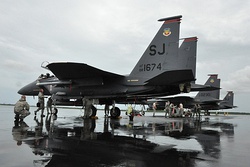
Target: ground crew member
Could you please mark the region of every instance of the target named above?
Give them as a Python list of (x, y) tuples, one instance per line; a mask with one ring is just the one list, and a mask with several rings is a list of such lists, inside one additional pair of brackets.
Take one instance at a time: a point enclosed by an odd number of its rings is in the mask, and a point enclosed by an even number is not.
[(44, 95), (43, 91), (44, 93), (43, 89), (40, 89), (39, 92), (38, 97), (38, 101), (37, 105), (38, 109), (34, 112), (35, 114), (35, 116), (40, 109), (41, 111), (41, 116), (45, 117), (44, 116), (46, 115), (43, 115), (44, 111)]
[(129, 104), (128, 107), (127, 114), (129, 117), (130, 121), (133, 121), (134, 114), (133, 109), (131, 104)]
[(200, 118), (201, 107), (199, 103), (197, 106), (197, 111)]
[(175, 115), (175, 107), (173, 103), (171, 103), (170, 106), (170, 111), (171, 117)]
[(19, 101), (16, 102), (14, 109), (14, 113), (16, 114), (15, 116), (15, 120), (18, 122), (20, 118), (20, 121), (24, 121), (22, 120), (31, 113), (29, 111), (30, 107), (29, 105), (26, 101), (26, 96), (22, 95)]
[(155, 113), (157, 108), (157, 105), (155, 101), (153, 104), (153, 117), (155, 117)]
[(197, 114), (200, 118), (200, 114), (201, 106), (199, 104), (195, 104), (194, 109), (195, 114), (197, 117)]
[(84, 115), (83, 117), (86, 118), (90, 118), (90, 117), (92, 113), (90, 112), (92, 112), (91, 108), (92, 106), (93, 100), (84, 98), (81, 100), (83, 101)]
[(133, 111), (132, 105), (130, 103), (128, 106), (127, 115), (131, 115)]
[(165, 112), (165, 117), (169, 116), (171, 114), (169, 113), (170, 107), (170, 102), (168, 100), (165, 104), (165, 110), (164, 108)]
[(179, 105), (179, 116), (182, 117), (183, 115), (184, 110), (183, 105), (181, 102)]
[(197, 116), (197, 104), (195, 104), (193, 108), (193, 113), (194, 111), (193, 117), (196, 116)]

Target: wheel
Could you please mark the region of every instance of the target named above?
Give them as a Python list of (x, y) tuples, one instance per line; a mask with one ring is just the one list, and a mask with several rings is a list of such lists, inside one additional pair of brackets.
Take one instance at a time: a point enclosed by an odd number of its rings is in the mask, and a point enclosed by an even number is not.
[(113, 108), (110, 110), (111, 119), (112, 118), (118, 118), (120, 116), (121, 112), (119, 108), (117, 107)]

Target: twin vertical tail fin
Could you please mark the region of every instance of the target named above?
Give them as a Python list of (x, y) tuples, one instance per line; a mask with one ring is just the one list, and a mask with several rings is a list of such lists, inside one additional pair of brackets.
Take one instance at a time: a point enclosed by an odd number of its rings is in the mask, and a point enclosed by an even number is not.
[(155, 77), (164, 72), (178, 69), (176, 65), (178, 61), (178, 58), (179, 36), (181, 16), (174, 16), (176, 17), (171, 17), (158, 20), (158, 21), (162, 21), (164, 22), (160, 29), (157, 33), (136, 65), (130, 74), (130, 77), (137, 78), (138, 78), (144, 81), (144, 82), (149, 79)]
[[(210, 91), (201, 91), (197, 94), (195, 98), (201, 100), (199, 101), (214, 100), (216, 99), (219, 100), (220, 96), (220, 89), (216, 90)], [(215, 87), (220, 88), (220, 79), (219, 79), (217, 74), (211, 74), (213, 75), (208, 75), (210, 76), (208, 80), (206, 81), (205, 85), (209, 85)]]
[(181, 68), (192, 69), (192, 71), (195, 78), (196, 74), (196, 64), (197, 48), (197, 44), (198, 38), (196, 37), (190, 37), (188, 38), (184, 38), (184, 39), (180, 47), (179, 48), (179, 60), (178, 64), (180, 67)]

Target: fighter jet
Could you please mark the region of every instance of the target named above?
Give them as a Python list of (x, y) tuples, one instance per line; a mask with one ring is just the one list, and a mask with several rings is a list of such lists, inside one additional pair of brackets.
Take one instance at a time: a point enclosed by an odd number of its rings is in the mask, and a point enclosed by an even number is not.
[[(181, 60), (178, 55), (179, 39), (179, 34), (180, 24), (182, 16), (176, 16), (172, 17), (160, 19), (157, 21), (163, 21), (163, 24), (150, 44), (132, 71), (129, 75), (122, 75), (105, 71), (83, 63), (67, 62), (58, 62), (50, 63), (42, 66), (51, 71), (55, 76), (47, 75), (41, 76), (40, 78), (24, 87), (17, 92), (20, 94), (36, 96), (38, 93), (38, 88), (44, 88), (44, 94), (51, 95), (53, 99), (58, 99), (62, 100), (69, 99), (80, 99), (89, 100), (96, 99), (100, 104), (111, 105), (127, 99), (128, 98), (134, 98), (158, 96), (173, 95), (182, 92), (190, 92), (191, 88), (190, 82), (195, 80), (192, 68), (186, 66), (188, 59)], [(113, 107), (111, 114), (116, 117), (120, 115), (120, 109), (117, 107)]]
[(219, 105), (221, 106), (218, 108), (223, 109), (230, 109), (238, 107), (233, 105), (234, 99), (234, 95), (233, 91), (228, 91), (227, 95), (225, 96), (222, 102), (221, 101)]
[(209, 78), (206, 82), (205, 85), (210, 85), (213, 87), (217, 87), (218, 89), (216, 90), (200, 91), (194, 98), (186, 96), (165, 97), (154, 99), (147, 100), (150, 107), (152, 106), (152, 103), (157, 102), (157, 108), (160, 109), (164, 109), (165, 107), (165, 101), (169, 101), (175, 105), (177, 105), (181, 103), (187, 108), (192, 108), (196, 105), (194, 104), (198, 104), (201, 106), (201, 110), (205, 110), (205, 114), (210, 115), (209, 110), (213, 110), (230, 109), (237, 107), (233, 105), (233, 101), (234, 95), (233, 91), (228, 91), (227, 95), (225, 96), (223, 100), (220, 100), (220, 79), (219, 79), (217, 74), (211, 74)]
[(219, 105), (216, 103), (218, 103), (222, 100), (219, 100), (220, 92), (220, 79), (219, 79), (217, 74), (212, 74), (208, 76), (210, 76), (204, 85), (209, 85), (212, 87), (217, 87), (218, 89), (216, 90), (200, 91), (194, 98), (186, 96), (165, 97), (164, 97), (153, 99), (148, 100), (149, 107), (150, 106), (151, 106), (153, 102), (157, 102), (158, 105), (157, 106), (158, 109), (164, 109), (165, 107), (165, 102), (168, 101), (176, 105), (182, 103), (184, 107), (188, 108), (192, 108), (195, 104), (200, 104), (202, 108), (202, 109), (206, 110), (207, 106), (215, 105)]
[[(192, 69), (192, 71), (195, 77), (196, 69), (196, 59), (197, 37), (187, 37), (189, 38), (184, 38), (179, 40), (179, 41), (183, 41), (179, 48), (178, 52), (178, 64), (183, 62), (183, 66)], [(55, 99), (57, 100), (53, 102), (57, 105), (72, 106), (83, 106), (82, 98), (81, 96), (78, 100), (77, 98), (71, 99), (65, 99), (65, 96), (63, 99), (59, 96), (56, 98), (54, 94), (54, 99)], [(146, 101), (148, 97), (144, 97), (140, 96), (140, 98), (128, 97), (123, 101), (119, 100), (115, 102), (121, 104), (126, 104), (130, 103), (135, 104), (140, 104), (147, 105)], [(217, 87), (213, 87), (209, 85), (202, 85), (196, 84), (193, 82), (191, 82), (191, 91), (198, 91), (211, 90), (218, 89)], [(43, 75), (39, 77), (42, 78), (48, 78), (52, 76), (48, 75)], [(32, 84), (36, 87), (32, 90), (39, 90), (40, 88), (34, 84)], [(180, 85), (180, 89), (184, 90), (184, 85)], [(49, 91), (46, 91), (46, 94), (51, 95)], [(36, 92), (35, 95), (37, 94)]]
[[(214, 98), (214, 100), (208, 101), (210, 100), (205, 100), (206, 101), (200, 102), (202, 101), (197, 101), (196, 104), (198, 103), (199, 105), (199, 102), (201, 106), (201, 110), (202, 110), (206, 111), (203, 113), (206, 115), (210, 115), (210, 110), (214, 110), (231, 109), (236, 107), (238, 106), (234, 106), (233, 103), (234, 93), (232, 91), (228, 91), (228, 92), (222, 101), (218, 98), (219, 99)], [(204, 97), (203, 99), (204, 100)]]
[[(237, 107), (233, 105), (233, 101), (234, 95), (233, 91), (228, 91), (227, 95), (225, 96), (223, 100), (220, 100), (220, 90), (215, 90), (213, 91), (199, 92), (196, 96), (194, 102), (196, 104), (200, 104), (201, 106), (201, 110), (204, 110), (206, 115), (210, 115), (210, 114), (209, 110), (213, 110), (230, 109)], [(212, 79), (210, 79), (210, 83), (220, 86), (220, 79), (217, 79), (217, 78), (217, 75), (213, 75), (212, 76), (216, 77), (216, 78)], [(218, 85), (217, 83), (218, 81)]]
[(208, 110), (214, 110), (229, 109), (235, 108), (238, 106), (234, 106), (233, 103), (234, 99), (234, 95), (233, 91), (228, 91), (228, 92), (224, 98), (224, 99), (219, 102), (218, 105), (212, 106), (214, 107), (209, 107)]

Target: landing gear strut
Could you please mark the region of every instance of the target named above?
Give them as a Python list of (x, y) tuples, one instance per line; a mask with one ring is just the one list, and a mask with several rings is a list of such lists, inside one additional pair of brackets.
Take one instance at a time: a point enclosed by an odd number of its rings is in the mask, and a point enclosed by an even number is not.
[(94, 107), (92, 103), (94, 102), (90, 99), (86, 99), (84, 98), (82, 99), (83, 103), (84, 113), (84, 118), (86, 118), (95, 117), (96, 115), (97, 110), (96, 107)]

